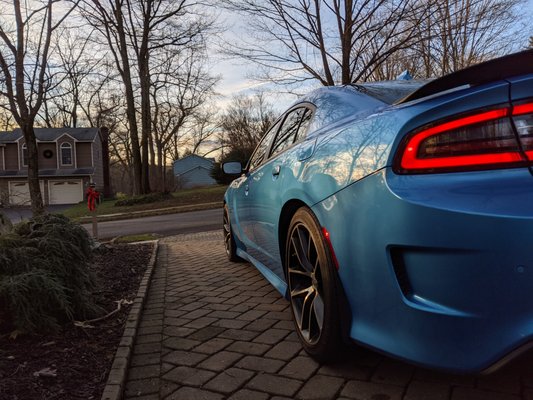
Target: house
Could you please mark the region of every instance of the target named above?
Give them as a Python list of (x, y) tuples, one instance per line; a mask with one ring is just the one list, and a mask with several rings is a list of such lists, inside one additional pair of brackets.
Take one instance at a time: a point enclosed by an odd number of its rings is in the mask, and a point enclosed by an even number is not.
[(173, 168), (174, 175), (179, 182), (181, 188), (190, 188), (200, 186), (216, 185), (216, 181), (212, 178), (210, 174), (214, 164), (214, 159), (202, 157), (197, 155), (191, 154), (181, 159), (174, 161)]
[[(84, 200), (84, 193), (89, 183), (94, 182), (99, 191), (109, 191), (107, 177), (104, 183), (104, 176), (109, 170), (104, 164), (104, 160), (108, 159), (107, 146), (107, 138), (108, 132), (106, 128), (35, 128), (38, 150), (38, 160), (41, 191), (45, 205), (52, 204), (73, 204)], [(0, 203), (4, 205), (30, 205), (30, 199), (27, 178), (27, 151), (24, 136), (19, 128), (11, 132), (0, 132)]]

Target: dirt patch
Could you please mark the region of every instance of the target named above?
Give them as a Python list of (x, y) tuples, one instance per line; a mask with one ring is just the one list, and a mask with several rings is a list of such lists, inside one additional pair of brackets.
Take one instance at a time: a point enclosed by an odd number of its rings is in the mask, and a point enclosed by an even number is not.
[[(3, 332), (0, 320), (0, 399), (97, 399), (101, 397), (114, 356), (123, 332), (123, 328), (131, 305), (124, 305), (120, 311), (109, 318), (93, 324), (94, 328), (82, 328), (69, 324), (58, 334), (42, 336), (19, 336), (14, 340)], [(134, 300), (152, 251), (152, 244), (132, 245), (102, 245), (95, 253), (95, 258), (91, 268), (97, 276), (99, 284), (96, 294), (99, 305), (109, 312), (115, 309), (118, 301), (122, 299)]]

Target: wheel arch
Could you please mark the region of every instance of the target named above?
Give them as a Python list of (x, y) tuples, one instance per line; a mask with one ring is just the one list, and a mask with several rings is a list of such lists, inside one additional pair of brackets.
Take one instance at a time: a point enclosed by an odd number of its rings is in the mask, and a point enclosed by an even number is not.
[(289, 225), (296, 211), (302, 207), (306, 207), (310, 208), (308, 204), (303, 201), (299, 199), (289, 199), (283, 206), (281, 210), (278, 225), (278, 242), (281, 261), (283, 268), (286, 274), (285, 267), (285, 245), (287, 237)]

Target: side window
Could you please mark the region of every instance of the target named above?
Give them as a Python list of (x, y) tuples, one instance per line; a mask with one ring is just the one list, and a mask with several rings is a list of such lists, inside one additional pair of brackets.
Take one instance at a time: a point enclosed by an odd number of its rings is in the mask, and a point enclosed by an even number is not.
[(259, 144), (256, 148), (250, 160), (249, 166), (248, 170), (253, 170), (259, 166), (268, 158), (267, 155), (268, 149), (269, 151), (270, 144), (278, 129), (280, 124), (279, 120), (264, 136)]
[(272, 147), (271, 155), (276, 155), (292, 145), (295, 142), (303, 138), (311, 118), (312, 114), (311, 110), (302, 106), (292, 111), (287, 115)]

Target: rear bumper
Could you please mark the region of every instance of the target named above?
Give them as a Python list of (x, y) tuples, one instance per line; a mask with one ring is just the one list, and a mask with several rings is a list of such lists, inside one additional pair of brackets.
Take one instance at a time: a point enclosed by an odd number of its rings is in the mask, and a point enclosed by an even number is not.
[(339, 275), (350, 306), (352, 317), (350, 336), (356, 341), (418, 364), (458, 372), (481, 372), (533, 340), (533, 178), (527, 168), (498, 171), (418, 176), (396, 176), (389, 170), (383, 170), (348, 187), (313, 207), (319, 219), (329, 231), (340, 266)]

